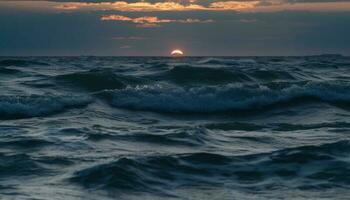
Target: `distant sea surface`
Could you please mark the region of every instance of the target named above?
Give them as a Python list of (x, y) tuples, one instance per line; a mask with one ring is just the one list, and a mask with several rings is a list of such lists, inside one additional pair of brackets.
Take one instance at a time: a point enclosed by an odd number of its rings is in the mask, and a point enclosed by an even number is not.
[(0, 57), (0, 199), (48, 199), (52, 200), (87, 199), (209, 199), (237, 199), (241, 200), (260, 199), (350, 199), (350, 57), (330, 55), (303, 57), (188, 57), (171, 58), (161, 57)]

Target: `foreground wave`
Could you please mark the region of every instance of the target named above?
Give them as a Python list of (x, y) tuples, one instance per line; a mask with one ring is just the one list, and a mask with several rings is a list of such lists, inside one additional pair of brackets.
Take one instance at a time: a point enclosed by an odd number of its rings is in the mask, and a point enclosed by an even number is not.
[(95, 166), (76, 172), (71, 181), (76, 182), (90, 188), (99, 188), (148, 192), (161, 192), (168, 193), (169, 188), (185, 185), (231, 184), (234, 187), (243, 187), (249, 185), (251, 189), (260, 190), (266, 189), (277, 184), (281, 187), (285, 186), (293, 182), (293, 187), (301, 189), (331, 188), (343, 184), (345, 185), (350, 184), (348, 166), (349, 164), (350, 142), (347, 140), (316, 146), (306, 146), (288, 149), (269, 153), (241, 156), (230, 156), (208, 153), (195, 153), (179, 155), (154, 156), (138, 157), (124, 157), (112, 162)]

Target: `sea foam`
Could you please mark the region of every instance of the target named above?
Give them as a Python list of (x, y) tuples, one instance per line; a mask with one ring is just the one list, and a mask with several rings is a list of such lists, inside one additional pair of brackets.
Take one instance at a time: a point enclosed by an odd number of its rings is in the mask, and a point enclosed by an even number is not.
[(108, 91), (112, 96), (111, 104), (116, 107), (137, 110), (145, 110), (165, 112), (199, 112), (203, 113), (214, 112), (232, 111), (237, 110), (250, 110), (259, 109), (279, 103), (291, 103), (302, 100), (309, 101), (319, 101), (331, 103), (350, 103), (350, 89), (349, 84), (334, 82), (311, 82), (300, 84), (290, 84), (279, 88), (275, 85), (272, 87), (268, 85), (255, 85), (231, 84), (220, 86), (209, 86), (189, 87), (189, 88), (170, 85), (162, 85), (162, 84), (133, 87), (129, 87), (121, 90)]
[(31, 117), (44, 116), (55, 113), (63, 111), (67, 109), (72, 108), (84, 106), (91, 102), (91, 98), (86, 96), (70, 95), (72, 96), (62, 96), (52, 95), (29, 95), (25, 96), (15, 95), (6, 95), (0, 96), (0, 118), (4, 119), (23, 118)]

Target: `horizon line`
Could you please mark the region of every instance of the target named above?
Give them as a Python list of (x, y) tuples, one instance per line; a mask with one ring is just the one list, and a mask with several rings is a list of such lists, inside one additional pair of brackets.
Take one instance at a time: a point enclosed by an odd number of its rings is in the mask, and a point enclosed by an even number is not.
[(128, 55), (130, 56), (122, 55), (83, 55), (85, 54), (79, 55), (0, 55), (0, 58), (5, 57), (158, 57), (173, 58), (194, 57), (305, 57), (326, 56), (330, 56), (345, 57), (349, 57), (350, 55), (346, 55), (339, 53), (324, 53), (320, 54), (314, 54), (294, 55), (188, 55), (180, 56), (162, 55)]

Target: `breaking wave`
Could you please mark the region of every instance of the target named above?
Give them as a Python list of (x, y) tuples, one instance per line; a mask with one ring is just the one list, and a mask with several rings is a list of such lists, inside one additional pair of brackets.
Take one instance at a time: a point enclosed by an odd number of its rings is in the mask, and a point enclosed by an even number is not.
[(188, 88), (184, 87), (177, 87), (166, 85), (162, 85), (130, 87), (120, 90), (108, 91), (112, 98), (111, 104), (116, 107), (137, 110), (145, 110), (165, 112), (200, 112), (204, 113), (232, 111), (237, 110), (248, 110), (261, 109), (281, 103), (285, 104), (302, 103), (306, 101), (320, 101), (330, 103), (344, 103), (348, 104), (350, 101), (350, 87), (348, 83), (334, 82), (335, 83), (327, 82), (312, 83), (292, 84), (287, 85), (275, 83), (272, 87), (267, 85), (252, 85), (232, 84), (221, 86), (214, 86), (192, 87)]
[(85, 106), (91, 102), (90, 97), (73, 95), (71, 96), (39, 95), (30, 95), (26, 96), (14, 95), (4, 95), (0, 97), (0, 119), (12, 119), (33, 117), (44, 116), (61, 112), (67, 109), (71, 108), (75, 108)]

